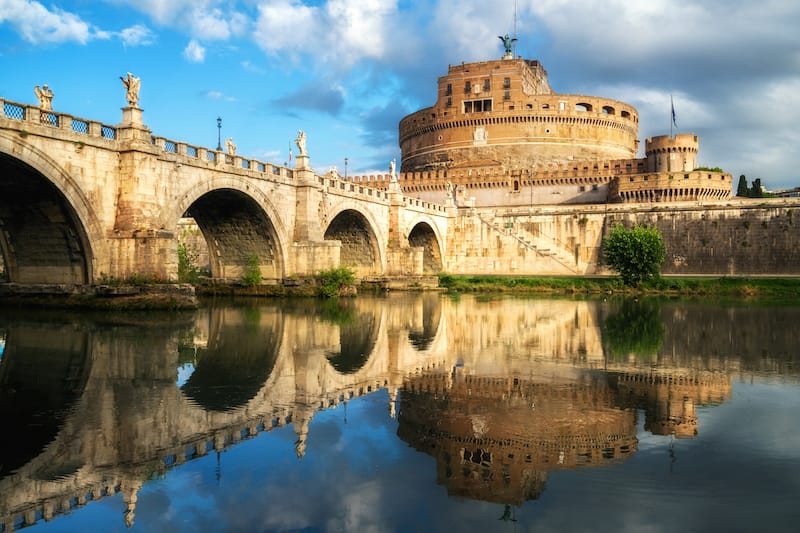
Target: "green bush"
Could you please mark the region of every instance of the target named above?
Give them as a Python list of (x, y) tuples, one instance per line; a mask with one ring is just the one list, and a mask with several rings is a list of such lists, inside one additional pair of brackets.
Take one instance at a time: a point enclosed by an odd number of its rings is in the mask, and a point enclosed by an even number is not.
[(625, 285), (637, 287), (643, 281), (658, 279), (660, 275), (660, 271), (665, 259), (666, 251), (662, 236), (656, 227), (636, 225), (629, 229), (618, 223), (611, 231), (608, 237), (603, 243), (604, 256), (608, 266), (617, 271)]
[(188, 248), (184, 243), (180, 243), (178, 247), (178, 278), (180, 282), (196, 284), (201, 272), (197, 264), (199, 253), (192, 248)]
[(246, 263), (240, 282), (243, 287), (251, 287), (260, 284), (262, 279), (260, 265), (260, 261), (258, 255), (252, 254), (247, 256)]
[(352, 285), (355, 279), (355, 273), (350, 269), (346, 267), (339, 267), (322, 271), (316, 276), (320, 295), (330, 298), (338, 297), (340, 290), (343, 286)]

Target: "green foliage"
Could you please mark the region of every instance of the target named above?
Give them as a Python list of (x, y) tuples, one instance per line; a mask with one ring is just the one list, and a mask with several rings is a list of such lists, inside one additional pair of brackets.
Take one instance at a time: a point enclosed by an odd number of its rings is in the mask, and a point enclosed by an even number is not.
[(125, 278), (120, 278), (101, 272), (96, 281), (96, 285), (105, 285), (118, 287), (127, 285), (136, 286), (140, 286), (165, 283), (165, 280), (156, 274), (152, 273), (148, 274), (134, 273)]
[(747, 184), (747, 179), (745, 175), (740, 175), (739, 182), (737, 188), (737, 197), (762, 198), (774, 197), (776, 195), (764, 191), (761, 183), (761, 179), (754, 179), (750, 188)]
[(737, 189), (737, 196), (742, 197), (749, 197), (749, 189), (747, 183), (747, 179), (745, 175), (740, 175), (738, 184)]
[(338, 297), (341, 288), (348, 285), (353, 285), (355, 278), (355, 273), (350, 269), (346, 267), (339, 267), (322, 271), (316, 276), (319, 288), (319, 295), (330, 298), (334, 298)]
[(180, 282), (196, 284), (201, 274), (201, 270), (197, 265), (199, 254), (194, 248), (187, 247), (184, 243), (180, 243), (178, 247), (178, 278)]
[(247, 256), (246, 260), (246, 264), (240, 280), (241, 285), (245, 287), (252, 287), (260, 284), (262, 279), (260, 265), (260, 261), (258, 255), (252, 254)]
[(662, 346), (665, 333), (665, 327), (660, 315), (659, 302), (647, 299), (639, 300), (625, 299), (617, 312), (609, 316), (603, 324), (603, 340), (608, 352), (614, 360), (625, 360), (630, 354), (639, 359), (654, 359), (657, 355)]
[(666, 251), (663, 239), (656, 227), (636, 225), (629, 229), (618, 223), (611, 231), (608, 238), (603, 241), (603, 248), (606, 262), (610, 267), (618, 272), (625, 285), (636, 287), (644, 281), (660, 278), (660, 270), (665, 260)]
[(693, 170), (695, 171), (702, 171), (715, 172), (724, 173), (724, 170), (719, 167), (698, 167)]

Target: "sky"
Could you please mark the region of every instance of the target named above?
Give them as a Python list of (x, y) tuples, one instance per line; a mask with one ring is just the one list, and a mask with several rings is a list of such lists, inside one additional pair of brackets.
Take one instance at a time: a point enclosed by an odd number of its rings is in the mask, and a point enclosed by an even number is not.
[(638, 109), (640, 148), (647, 137), (669, 133), (673, 100), (678, 132), (700, 135), (699, 164), (754, 179), (772, 191), (800, 185), (800, 30), (800, 2), (793, 0), (454, 0), (83, 0), (68, 1), (0, 0), (0, 98), (35, 105), (34, 85), (48, 84), (54, 93), (53, 110), (113, 125), (120, 122), (126, 94), (119, 77), (130, 72), (141, 79), (140, 102), (145, 123), (156, 136), (215, 149), (219, 138), (232, 138), (239, 155), (279, 164), (286, 162), (298, 130), (305, 130), (311, 167), (323, 174), (333, 167), (350, 175), (388, 172), (389, 161), (400, 158), (397, 126), (401, 117), (435, 103), (437, 78), (447, 73), (447, 65), (501, 58), (504, 49), (498, 35), (517, 35), (517, 55), (542, 61), (555, 92), (614, 98)]

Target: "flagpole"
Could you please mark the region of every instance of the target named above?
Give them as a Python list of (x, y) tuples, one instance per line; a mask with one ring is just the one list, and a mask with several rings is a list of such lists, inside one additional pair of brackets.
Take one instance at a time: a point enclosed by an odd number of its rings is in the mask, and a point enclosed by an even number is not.
[(671, 107), (670, 118), (670, 138), (673, 138), (673, 125), (675, 121), (674, 103), (672, 93), (670, 96)]

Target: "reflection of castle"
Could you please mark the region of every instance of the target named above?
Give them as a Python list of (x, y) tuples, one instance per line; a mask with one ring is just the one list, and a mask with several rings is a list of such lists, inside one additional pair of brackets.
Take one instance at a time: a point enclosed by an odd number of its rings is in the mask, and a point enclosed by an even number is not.
[(613, 464), (630, 456), (637, 448), (636, 408), (643, 407), (646, 413), (645, 429), (657, 435), (692, 437), (698, 433), (695, 406), (722, 403), (731, 396), (730, 378), (723, 372), (680, 370), (662, 372), (632, 368), (626, 371), (588, 372), (575, 377), (539, 382), (523, 377), (489, 377), (466, 375), (463, 367), (457, 367), (449, 374), (431, 372), (408, 378), (401, 394), (398, 435), (417, 449), (435, 457), (437, 462), (437, 482), (446, 486), (449, 494), (480, 500), (515, 505), (538, 497), (544, 489), (548, 470)]
[(601, 97), (555, 93), (551, 88), (546, 71), (538, 61), (518, 58), (506, 54), (502, 59), (449, 66), (447, 74), (438, 79), (438, 96), (435, 104), (405, 117), (399, 124), (399, 139), (402, 156), (402, 171), (398, 178), (404, 191), (427, 201), (438, 202), (454, 200), (460, 205), (474, 197), (476, 206), (582, 203), (679, 201), (728, 198), (732, 191), (731, 175), (721, 172), (697, 170), (698, 137), (691, 134), (665, 135), (646, 139), (645, 158), (635, 158), (638, 148), (638, 112), (628, 103)]
[(630, 456), (637, 447), (635, 411), (618, 409), (614, 405), (614, 393), (601, 377), (585, 374), (574, 380), (538, 382), (515, 376), (492, 378), (467, 375), (457, 367), (452, 374), (428, 374), (407, 379), (402, 390), (398, 435), (417, 449), (433, 455), (437, 461), (437, 481), (447, 487), (448, 493), (486, 501), (517, 505), (526, 500), (537, 498), (544, 488), (548, 470), (607, 464)]
[(685, 370), (668, 372), (654, 370), (649, 372), (626, 372), (615, 374), (616, 387), (632, 407), (643, 404), (646, 411), (645, 429), (656, 435), (674, 435), (678, 437), (692, 437), (698, 434), (698, 425), (696, 407), (700, 405), (711, 405), (723, 403), (731, 397), (731, 379), (726, 373), (718, 372)]

